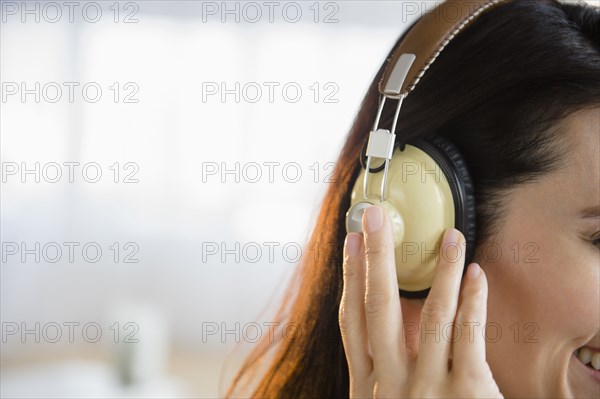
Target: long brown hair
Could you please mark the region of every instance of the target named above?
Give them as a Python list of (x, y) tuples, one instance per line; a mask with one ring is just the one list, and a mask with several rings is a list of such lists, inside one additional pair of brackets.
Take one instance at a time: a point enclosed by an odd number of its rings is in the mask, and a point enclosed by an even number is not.
[[(397, 127), (397, 137), (408, 143), (412, 138), (443, 135), (455, 144), (464, 156), (474, 182), (478, 226), (476, 248), (487, 240), (499, 227), (503, 209), (500, 192), (555, 170), (564, 158), (559, 121), (570, 113), (600, 104), (600, 11), (586, 4), (565, 4), (552, 0), (514, 0), (487, 12), (451, 41), (405, 101)], [(284, 301), (278, 310), (276, 320), (282, 328), (295, 325), (293, 337), (272, 342), (266, 335), (248, 356), (226, 392), (224, 397), (285, 398), (347, 397), (349, 386), (348, 370), (338, 324), (338, 312), (342, 289), (342, 257), (345, 234), (345, 214), (348, 208), (352, 186), (361, 168), (359, 158), (376, 114), (379, 99), (378, 84), (385, 62), (376, 75), (366, 94), (338, 159), (334, 181), (328, 188), (307, 246), (319, 248), (319, 257), (312, 252), (304, 251)], [(385, 107), (381, 124), (391, 126), (393, 107)]]

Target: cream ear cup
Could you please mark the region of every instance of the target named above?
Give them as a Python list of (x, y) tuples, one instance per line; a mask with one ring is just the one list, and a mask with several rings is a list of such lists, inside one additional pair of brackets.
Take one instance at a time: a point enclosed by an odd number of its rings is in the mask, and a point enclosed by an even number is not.
[(361, 169), (352, 190), (349, 209), (346, 220), (347, 231), (362, 231), (362, 214), (368, 205), (375, 204), (383, 207), (391, 217), (394, 227), (395, 253), (397, 277), (399, 288), (403, 291), (413, 292), (426, 290), (431, 287), (439, 248), (444, 230), (455, 225), (455, 205), (450, 185), (444, 173), (431, 156), (416, 146), (406, 144), (403, 151), (396, 150), (390, 162), (384, 202), (381, 202), (379, 194), (384, 173), (372, 173), (369, 178), (366, 199), (363, 194), (363, 181), (365, 170)]

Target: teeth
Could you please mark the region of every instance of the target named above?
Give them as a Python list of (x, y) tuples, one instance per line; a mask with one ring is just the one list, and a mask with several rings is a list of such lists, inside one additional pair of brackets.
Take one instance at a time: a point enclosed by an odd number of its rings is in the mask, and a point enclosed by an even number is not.
[(600, 352), (597, 352), (592, 355), (591, 360), (593, 368), (597, 369), (595, 370), (600, 370)]
[(600, 352), (591, 350), (583, 347), (578, 349), (575, 353), (576, 355), (582, 363), (597, 370), (600, 370)]
[(578, 353), (578, 357), (582, 362), (582, 363), (586, 365), (591, 361), (592, 357), (592, 352), (590, 349), (586, 348), (580, 348)]

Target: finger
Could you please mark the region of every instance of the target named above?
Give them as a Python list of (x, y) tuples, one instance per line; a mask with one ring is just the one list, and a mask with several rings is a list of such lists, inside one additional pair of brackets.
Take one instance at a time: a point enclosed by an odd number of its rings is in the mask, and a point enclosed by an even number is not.
[(487, 296), (488, 290), (486, 277), (482, 269), (475, 263), (470, 264), (466, 274), (464, 287), (461, 293), (461, 299), (456, 318), (457, 331), (460, 331), (460, 336), (453, 342), (453, 360), (452, 373), (468, 371), (471, 369), (476, 369), (480, 370), (486, 360), (485, 345), (485, 338), (483, 330), (486, 323), (487, 313)]
[(368, 351), (368, 341), (364, 308), (365, 280), (364, 249), (362, 236), (358, 233), (349, 233), (346, 237), (344, 246), (343, 269), (343, 291), (339, 311), (339, 320), (344, 349), (349, 366), (350, 373), (355, 376), (368, 375), (372, 368), (372, 361)]
[(364, 301), (367, 331), (375, 369), (387, 369), (391, 367), (398, 368), (403, 347), (401, 343), (402, 319), (395, 266), (394, 245), (391, 222), (386, 212), (380, 207), (375, 205), (367, 208), (363, 216), (363, 225), (366, 260), (366, 291)]
[(452, 324), (455, 318), (458, 300), (466, 247), (464, 237), (460, 231), (450, 227), (445, 232), (439, 254), (435, 273), (430, 292), (423, 306), (421, 316), (419, 353), (417, 360), (416, 373), (423, 376), (444, 375), (448, 373), (448, 360), (453, 329)]

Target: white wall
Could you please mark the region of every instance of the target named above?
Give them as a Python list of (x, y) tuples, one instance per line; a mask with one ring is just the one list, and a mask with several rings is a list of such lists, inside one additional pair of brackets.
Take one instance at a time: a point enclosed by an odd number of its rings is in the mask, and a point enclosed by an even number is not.
[[(295, 266), (295, 249), (305, 241), (329, 174), (368, 85), (404, 25), (389, 16), (401, 9), (398, 3), (337, 2), (320, 6), (319, 22), (315, 24), (313, 2), (298, 2), (303, 14), (298, 23), (287, 22), (280, 12), (288, 3), (281, 3), (273, 24), (266, 15), (257, 23), (244, 22), (245, 3), (237, 3), (242, 16), (240, 23), (201, 12), (209, 3), (152, 1), (119, 4), (119, 22), (114, 23), (114, 2), (101, 2), (102, 16), (96, 24), (93, 4), (82, 15), (83, 3), (75, 10), (73, 23), (69, 22), (68, 7), (58, 2), (63, 17), (55, 23), (56, 11), (37, 2), (21, 3), (2, 2), (3, 18), (0, 35), (0, 71), (4, 95), (1, 105), (1, 152), (3, 176), (1, 195), (1, 317), (3, 325), (2, 357), (4, 362), (39, 353), (58, 354), (109, 348), (114, 338), (113, 323), (130, 321), (136, 322), (143, 337), (143, 324), (158, 317), (170, 340), (170, 348), (220, 360), (235, 343), (235, 334), (201, 337), (208, 324), (231, 329), (255, 320), (269, 320), (269, 312), (262, 314), (284, 289)], [(230, 247), (249, 245), (264, 251), (258, 262), (252, 262), (256, 251), (240, 252), (239, 262), (230, 253), (223, 262), (217, 254), (202, 260), (202, 246), (212, 242)], [(68, 322), (98, 323), (104, 336), (94, 347), (76, 330), (73, 344), (68, 339)], [(203, 84), (234, 88), (236, 82), (247, 89), (237, 103), (233, 95), (202, 98)], [(205, 168), (223, 163), (230, 169), (239, 163), (241, 180), (236, 183), (234, 175), (201, 175)], [(86, 182), (81, 173), (83, 164), (98, 165), (103, 174), (97, 183)], [(100, 247), (103, 254), (97, 264), (84, 259), (81, 248), (88, 242)], [(102, 96), (96, 104), (83, 97), (81, 88), (89, 83), (102, 88)], [(4, 393), (30, 395), (36, 392), (4, 384)], [(39, 263), (34, 252), (21, 259), (23, 244), (30, 250), (39, 242)], [(63, 338), (51, 344), (54, 322), (62, 328)], [(39, 103), (32, 93), (21, 97), (21, 89), (34, 89), (40, 82)], [(35, 330), (39, 322), (40, 344), (33, 333), (21, 337), (22, 327)], [(79, 162), (71, 183), (65, 162)], [(135, 249), (136, 263), (124, 263), (122, 257)], [(67, 82), (76, 82), (74, 102), (70, 102)], [(77, 242), (72, 263), (65, 242)], [(34, 169), (38, 162), (40, 176), (20, 173), (23, 168)], [(123, 23), (123, 17), (134, 10), (137, 23)], [(255, 87), (262, 87), (264, 97), (254, 103)], [(277, 84), (271, 103), (266, 82)], [(299, 101), (293, 103), (294, 86), (303, 89)], [(114, 261), (114, 243), (119, 242), (121, 260)], [(269, 258), (267, 242), (276, 243), (273, 260)], [(114, 183), (114, 163), (119, 162), (119, 183)], [(268, 162), (275, 162), (273, 180), (269, 181)], [(134, 91), (135, 103), (124, 103), (124, 96)], [(57, 164), (61, 166), (62, 178), (53, 184)], [(258, 182), (252, 183), (258, 165), (263, 175)], [(54, 103), (56, 86), (62, 88), (62, 98)], [(323, 23), (324, 16), (332, 13), (337, 22)], [(136, 184), (122, 181), (133, 171)], [(62, 256), (54, 262), (56, 245), (62, 249)], [(96, 169), (90, 168), (85, 178), (94, 179)], [(216, 381), (205, 391), (216, 394)], [(121, 96), (115, 104), (115, 81)], [(298, 167), (302, 175), (298, 182), (293, 181)], [(35, 13), (22, 16), (23, 6)], [(285, 93), (280, 89), (287, 84), (293, 86)], [(285, 18), (294, 18), (292, 7)], [(139, 313), (150, 308), (150, 317)], [(320, 97), (315, 103), (316, 86)], [(289, 252), (281, 253), (287, 243)]]

